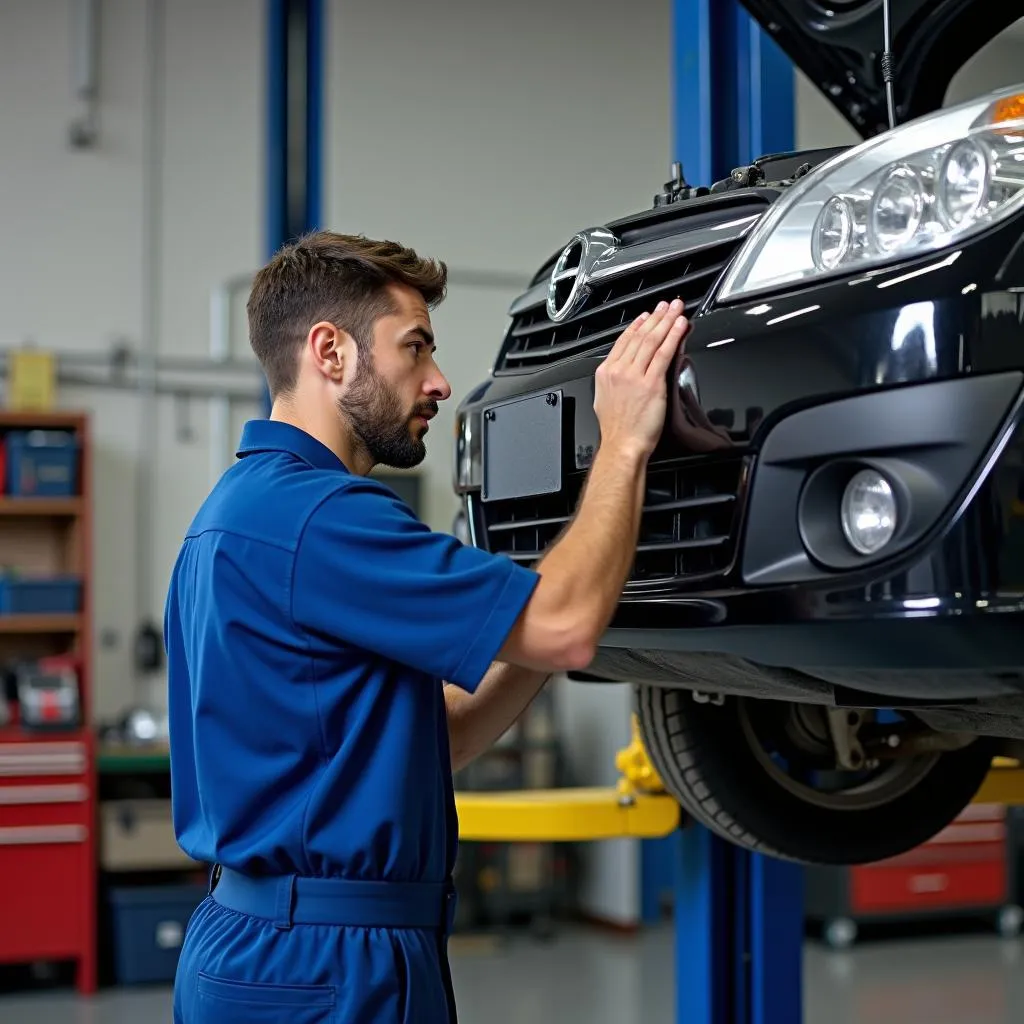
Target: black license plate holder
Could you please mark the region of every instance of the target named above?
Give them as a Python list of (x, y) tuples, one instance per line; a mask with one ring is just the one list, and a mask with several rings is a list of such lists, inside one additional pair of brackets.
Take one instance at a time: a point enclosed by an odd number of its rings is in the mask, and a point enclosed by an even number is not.
[(483, 468), (481, 496), (483, 502), (499, 501), (557, 493), (562, 489), (564, 417), (564, 396), (559, 390), (494, 404), (484, 410), (481, 453)]

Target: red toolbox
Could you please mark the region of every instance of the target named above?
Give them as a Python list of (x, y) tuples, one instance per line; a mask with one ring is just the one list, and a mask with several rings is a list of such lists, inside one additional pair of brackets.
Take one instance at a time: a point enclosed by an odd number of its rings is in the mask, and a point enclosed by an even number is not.
[(95, 989), (95, 841), (92, 737), (84, 730), (55, 739), (25, 737), (0, 743), (0, 906), (4, 907), (0, 938), (0, 962), (26, 962), (36, 960), (78, 960), (78, 990), (89, 993)]
[(1018, 934), (1024, 919), (1016, 898), (1011, 839), (1005, 806), (979, 803), (968, 807), (957, 820), (928, 842), (900, 856), (872, 864), (841, 868), (813, 866), (805, 872), (805, 911), (808, 921), (823, 924), (825, 942), (840, 949), (849, 946), (856, 939), (859, 923), (909, 920), (924, 916), (992, 916), (1004, 934)]

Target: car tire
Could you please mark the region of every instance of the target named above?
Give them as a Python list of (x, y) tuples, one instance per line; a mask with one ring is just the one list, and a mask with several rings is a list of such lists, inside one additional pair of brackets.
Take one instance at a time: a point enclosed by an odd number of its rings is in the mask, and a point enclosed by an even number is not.
[(858, 809), (825, 807), (801, 798), (773, 777), (756, 754), (740, 716), (744, 701), (746, 715), (771, 702), (729, 696), (719, 704), (703, 698), (697, 701), (689, 691), (646, 686), (637, 686), (638, 716), (645, 747), (664, 784), (690, 817), (736, 845), (770, 856), (810, 864), (849, 865), (874, 862), (904, 853), (933, 837), (957, 817), (972, 800), (990, 769), (992, 755), (989, 743), (982, 738), (961, 749), (941, 753), (920, 780), (888, 802)]

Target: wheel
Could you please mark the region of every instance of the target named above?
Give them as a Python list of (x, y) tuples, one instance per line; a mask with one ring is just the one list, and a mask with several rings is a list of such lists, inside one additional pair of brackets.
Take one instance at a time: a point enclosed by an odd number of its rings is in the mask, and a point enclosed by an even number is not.
[(997, 930), (1001, 937), (1008, 939), (1017, 938), (1021, 933), (1024, 922), (1024, 909), (1016, 905), (1008, 905), (1000, 909), (997, 919)]
[(884, 860), (920, 845), (950, 823), (970, 802), (989, 771), (992, 755), (989, 743), (981, 738), (957, 750), (924, 753), (866, 764), (862, 771), (838, 770), (825, 721), (826, 709), (787, 702), (728, 697), (718, 703), (682, 690), (643, 686), (637, 688), (639, 722), (646, 748), (665, 785), (691, 817), (734, 844), (779, 858), (811, 864), (849, 865)]
[(854, 944), (858, 934), (858, 928), (856, 922), (848, 918), (837, 918), (828, 920), (823, 931), (823, 937), (826, 944), (831, 948), (837, 950), (849, 950)]

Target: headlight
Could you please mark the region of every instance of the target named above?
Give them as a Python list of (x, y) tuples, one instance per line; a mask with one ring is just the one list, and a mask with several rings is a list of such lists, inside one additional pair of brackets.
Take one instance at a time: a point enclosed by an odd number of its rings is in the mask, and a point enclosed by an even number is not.
[(1011, 215), (1024, 204), (1024, 95), (1018, 88), (937, 112), (871, 139), (815, 169), (784, 193), (749, 236), (722, 283), (718, 298), (722, 301), (773, 287), (863, 269), (956, 244)]

